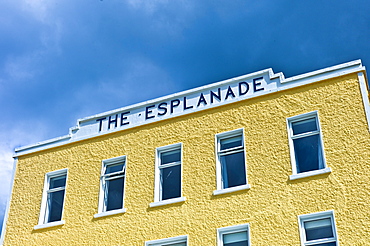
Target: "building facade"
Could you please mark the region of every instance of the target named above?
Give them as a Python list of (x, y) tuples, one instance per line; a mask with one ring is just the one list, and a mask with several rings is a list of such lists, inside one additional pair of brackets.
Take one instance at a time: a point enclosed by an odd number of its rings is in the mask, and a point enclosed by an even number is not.
[(71, 128), (68, 135), (15, 150), (16, 168), (3, 245), (80, 245), (187, 246), (314, 245), (326, 246), (341, 245), (370, 245), (370, 189), (368, 183), (370, 175), (370, 114), (369, 97), (365, 68), (359, 60), (289, 78), (268, 69), (78, 120), (76, 127)]

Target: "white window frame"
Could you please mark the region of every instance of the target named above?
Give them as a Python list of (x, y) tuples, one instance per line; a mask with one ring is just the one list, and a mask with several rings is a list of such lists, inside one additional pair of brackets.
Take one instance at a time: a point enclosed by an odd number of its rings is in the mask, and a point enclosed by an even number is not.
[(187, 246), (188, 244), (188, 235), (184, 235), (180, 236), (168, 238), (156, 240), (153, 240), (145, 242), (145, 246), (163, 246), (170, 245), (176, 243), (183, 243), (185, 242)]
[[(48, 193), (57, 191), (62, 190), (64, 190), (63, 205), (61, 217), (62, 218), (63, 218), (65, 202), (67, 186), (68, 176), (68, 169), (60, 169), (62, 170), (58, 170), (50, 172), (45, 174), (44, 185), (42, 199), (40, 213), (38, 224), (34, 228), (35, 230), (42, 229), (50, 227), (57, 226), (65, 224), (65, 221), (62, 219), (60, 221), (48, 222), (46, 217), (48, 212), (47, 210), (48, 194)], [(49, 188), (50, 184), (50, 180), (53, 178), (59, 177), (61, 176), (66, 176), (66, 183), (64, 187), (60, 187), (53, 189), (50, 192)]]
[[(126, 181), (127, 159), (126, 155), (122, 156), (121, 156), (104, 160), (102, 161), (102, 165), (100, 179), (100, 189), (99, 196), (98, 213), (94, 215), (94, 218), (97, 218), (116, 214), (125, 213), (126, 211), (125, 207), (124, 206), (126, 184), (125, 186)], [(123, 189), (122, 200), (123, 198), (122, 208), (108, 211), (106, 211), (105, 196), (105, 189), (106, 179), (110, 176), (112, 176), (112, 174), (116, 174), (114, 175), (120, 174), (119, 178), (123, 177)], [(118, 164), (124, 162), (123, 171), (118, 172), (110, 174), (105, 174), (105, 173), (107, 166)], [(119, 177), (114, 177), (117, 178)]]
[[(183, 169), (183, 158), (182, 143), (175, 143), (177, 144), (173, 144), (156, 148), (155, 172), (155, 181), (154, 198), (154, 202), (150, 203), (150, 207), (154, 207), (175, 203), (182, 202), (186, 200), (182, 193), (182, 189)], [(180, 195), (179, 197), (163, 200), (161, 198), (162, 192), (160, 174), (161, 168), (171, 167), (176, 165), (181, 165), (180, 178)], [(167, 164), (163, 166), (160, 165), (161, 161), (160, 157), (162, 153), (170, 151), (176, 150), (179, 149), (180, 151), (180, 162), (176, 162)]]
[[(310, 112), (291, 117), (286, 119), (289, 144), (290, 148), (290, 157), (292, 166), (292, 170), (293, 174), (289, 176), (291, 181), (292, 180), (309, 177), (311, 176), (323, 174), (331, 172), (331, 168), (326, 166), (326, 161), (323, 140), (323, 135), (321, 129), (318, 111)], [(295, 139), (311, 136), (319, 134), (319, 139), (321, 147), (322, 161), (323, 168), (315, 170), (304, 172), (298, 173), (293, 141)], [(296, 136), (293, 135), (292, 123), (305, 120), (311, 118), (315, 118), (318, 129), (317, 131), (303, 133)]]
[[(324, 243), (336, 242), (336, 245), (339, 246), (339, 242), (336, 227), (335, 219), (333, 210), (328, 210), (330, 211), (326, 211), (301, 215), (298, 216), (299, 230), (300, 232), (301, 246), (305, 246), (316, 245), (320, 246), (323, 242)], [(330, 219), (331, 221), (333, 232), (333, 237), (329, 238), (314, 240), (306, 241), (306, 237), (304, 225), (304, 222), (319, 220), (321, 219)]]
[(229, 234), (241, 232), (246, 231), (248, 236), (248, 246), (252, 245), (251, 244), (250, 233), (250, 227), (249, 223), (245, 224), (231, 226), (220, 228), (217, 229), (217, 245), (220, 246), (224, 246), (223, 237), (224, 234)]
[[(250, 184), (248, 184), (247, 171), (246, 156), (244, 136), (244, 128), (239, 128), (241, 129), (236, 129), (234, 130), (216, 134), (215, 137), (215, 144), (216, 166), (216, 182), (217, 188), (218, 189), (213, 192), (214, 195), (219, 195), (232, 192), (243, 190), (250, 189)], [(242, 138), (242, 147), (236, 147), (236, 151), (242, 151), (244, 152), (245, 168), (245, 174), (246, 182), (244, 185), (234, 186), (236, 187), (223, 188), (222, 174), (220, 158), (221, 154), (222, 154), (220, 150), (220, 141), (223, 139), (227, 138), (236, 137), (237, 136), (241, 136)]]

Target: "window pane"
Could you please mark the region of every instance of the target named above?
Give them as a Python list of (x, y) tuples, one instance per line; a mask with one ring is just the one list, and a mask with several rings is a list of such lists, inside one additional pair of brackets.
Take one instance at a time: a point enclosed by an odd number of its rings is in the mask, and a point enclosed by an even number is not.
[(304, 222), (304, 226), (306, 229), (319, 228), (317, 227), (331, 226), (331, 220), (330, 218), (326, 218), (324, 219), (319, 219), (311, 221)]
[(323, 158), (321, 148), (320, 139), (319, 134), (293, 140), (294, 145), (294, 149), (297, 167), (297, 173), (305, 172), (324, 168), (323, 165)]
[(220, 150), (224, 150), (236, 147), (243, 146), (242, 139), (242, 137), (241, 136), (237, 136), (235, 137), (234, 137), (223, 139), (220, 140)]
[(107, 181), (106, 182), (106, 191), (105, 196), (106, 206), (106, 211), (114, 210), (117, 209), (121, 209), (123, 206), (123, 194), (124, 182), (124, 178), (117, 178), (119, 179), (115, 179)]
[(160, 165), (165, 164), (175, 162), (181, 161), (181, 152), (178, 148), (178, 150), (169, 151), (161, 153), (160, 155), (161, 161)]
[(315, 246), (336, 246), (337, 245), (336, 242), (329, 242), (331, 243), (327, 243), (315, 244)]
[(183, 243), (168, 244), (165, 244), (165, 246), (186, 246), (186, 242), (181, 242)]
[(118, 172), (123, 170), (124, 163), (120, 163), (122, 164), (109, 165), (106, 167), (105, 174), (108, 174)]
[(304, 225), (306, 233), (306, 239), (307, 241), (319, 239), (329, 238), (333, 237), (333, 232), (331, 224), (331, 220), (329, 218), (327, 219), (323, 219), (314, 221), (304, 222)]
[(244, 231), (240, 232), (227, 234), (223, 234), (223, 239), (224, 245), (247, 245), (248, 236), (247, 231)]
[(162, 200), (179, 197), (181, 196), (181, 165), (175, 165), (177, 166), (168, 167), (161, 169), (161, 180), (162, 196)]
[(316, 118), (312, 118), (310, 119), (304, 120), (292, 123), (293, 134), (295, 135), (307, 132), (316, 131), (317, 129)]
[(220, 156), (223, 185), (223, 188), (227, 188), (246, 184), (245, 166), (244, 151), (236, 153)]
[(49, 189), (57, 188), (60, 187), (64, 187), (66, 182), (66, 176), (64, 175), (62, 176), (51, 178), (50, 179)]
[(64, 199), (64, 190), (59, 190), (61, 191), (52, 192), (48, 194), (48, 200), (47, 204), (48, 208), (47, 209), (48, 213), (47, 216), (47, 220), (46, 222), (60, 221), (62, 216), (63, 205)]
[(248, 246), (248, 240), (246, 240), (244, 241), (237, 242), (231, 243), (224, 243), (224, 246)]

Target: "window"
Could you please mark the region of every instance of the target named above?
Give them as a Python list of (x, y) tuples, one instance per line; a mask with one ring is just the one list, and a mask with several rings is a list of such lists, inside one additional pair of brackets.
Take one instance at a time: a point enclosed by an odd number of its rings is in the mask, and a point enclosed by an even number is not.
[(250, 245), (249, 234), (249, 224), (242, 224), (244, 225), (239, 225), (221, 228), (220, 227), (217, 231), (218, 237), (218, 246), (248, 246)]
[(181, 165), (182, 153), (181, 154), (182, 145), (180, 142), (179, 144), (175, 144), (158, 148), (157, 147), (156, 154), (156, 159), (155, 182), (155, 202), (150, 204), (151, 207), (177, 202), (180, 202), (186, 200), (182, 196), (181, 186), (182, 180), (182, 169)]
[(224, 193), (238, 190), (243, 189), (248, 189), (250, 185), (247, 185), (246, 170), (245, 157), (244, 146), (243, 129), (238, 129), (233, 131), (222, 133), (216, 135), (216, 144), (217, 166), (216, 170), (217, 174), (217, 189), (213, 194), (220, 194)]
[(40, 229), (52, 226), (61, 225), (65, 223), (62, 219), (65, 195), (67, 176), (67, 169), (62, 170), (55, 171), (46, 174), (45, 178), (43, 195), (39, 220), (38, 225), (33, 229)]
[(156, 240), (149, 241), (145, 243), (145, 246), (187, 246), (187, 236), (185, 235), (183, 236), (181, 236), (169, 238), (164, 239)]
[(299, 220), (300, 234), (302, 246), (310, 245), (321, 246), (337, 246), (337, 236), (333, 211), (325, 211), (327, 212), (322, 212), (311, 214), (303, 215), (299, 216)]
[(126, 163), (126, 156), (122, 156), (102, 161), (102, 171), (100, 181), (99, 205), (98, 212), (100, 212), (93, 217), (98, 217), (125, 212), (124, 206), (124, 190)]
[(291, 159), (293, 171), (292, 179), (304, 177), (312, 175), (330, 172), (330, 168), (326, 168), (323, 149), (323, 145), (319, 122), (317, 111), (292, 117), (287, 119)]

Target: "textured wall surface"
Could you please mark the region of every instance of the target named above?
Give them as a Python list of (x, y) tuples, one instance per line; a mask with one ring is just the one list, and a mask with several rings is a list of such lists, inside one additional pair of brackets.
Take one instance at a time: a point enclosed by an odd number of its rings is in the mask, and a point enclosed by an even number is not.
[[(216, 228), (249, 223), (251, 242), (254, 246), (277, 245), (300, 245), (297, 215), (334, 209), (339, 240), (341, 245), (370, 245), (370, 188), (369, 184), (370, 170), (370, 138), (356, 73), (308, 85), (183, 116), (31, 154), (19, 157), (4, 245), (112, 245), (143, 246), (145, 241), (183, 235), (189, 235), (189, 246), (216, 246)], [(332, 169), (332, 173), (291, 181), (288, 176), (292, 174), (287, 133), (286, 118), (318, 109), (323, 137), (327, 166)], [(249, 190), (214, 196), (213, 192), (216, 188), (215, 134), (244, 127), (248, 183), (252, 186)], [(179, 142), (183, 142), (183, 194), (186, 198), (185, 202), (150, 208), (149, 204), (154, 201), (154, 178), (155, 148)], [(94, 219), (98, 209), (98, 201), (101, 160), (127, 155), (127, 169), (124, 207), (128, 209), (126, 213)], [(68, 167), (68, 177), (63, 219), (67, 222), (63, 225), (39, 230), (33, 230), (38, 221), (45, 173)]]

